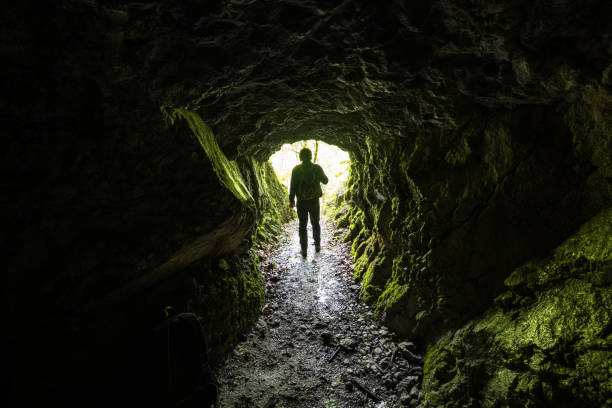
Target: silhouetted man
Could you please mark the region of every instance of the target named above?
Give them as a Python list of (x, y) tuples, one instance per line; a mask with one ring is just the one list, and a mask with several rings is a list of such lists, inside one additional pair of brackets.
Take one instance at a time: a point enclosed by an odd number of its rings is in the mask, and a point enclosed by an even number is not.
[(320, 183), (327, 184), (328, 179), (320, 165), (312, 164), (312, 152), (307, 148), (303, 148), (300, 152), (299, 156), (302, 163), (298, 165), (293, 169), (291, 177), (289, 198), (291, 207), (295, 207), (295, 198), (297, 195), (297, 210), (299, 221), (299, 234), (302, 256), (306, 258), (308, 241), (307, 232), (307, 225), (309, 214), (313, 232), (313, 238), (316, 252), (320, 252), (320, 229), (319, 220), (320, 212), (319, 199), (322, 195)]

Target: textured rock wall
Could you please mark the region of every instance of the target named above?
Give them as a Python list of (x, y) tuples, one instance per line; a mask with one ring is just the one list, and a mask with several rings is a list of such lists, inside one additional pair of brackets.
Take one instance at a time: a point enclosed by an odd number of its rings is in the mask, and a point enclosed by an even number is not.
[(578, 102), (555, 109), (544, 107), (525, 107), (488, 113), (489, 117), (478, 116), (459, 131), (440, 136), (435, 144), (423, 137), (409, 143), (380, 145), (371, 139), (367, 140), (368, 153), (353, 159), (349, 201), (357, 205), (349, 217), (352, 222), (347, 239), (352, 239), (356, 276), (362, 279), (364, 298), (376, 303), (378, 315), (403, 334), (433, 340), (449, 328), (482, 311), (503, 288), (503, 280), (521, 262), (553, 247), (584, 221), (611, 203), (612, 193), (610, 182), (610, 115), (601, 103), (602, 94), (587, 88)]
[(612, 230), (612, 209), (607, 209), (588, 222), (553, 251), (549, 256), (530, 260), (512, 272), (505, 281), (505, 292), (496, 298), (495, 303), (485, 314), (444, 337), (427, 352), (423, 388), (426, 399), (425, 406), (435, 407), (452, 405), (465, 407), (542, 406), (583, 407), (587, 406), (612, 407), (610, 374), (612, 369)]

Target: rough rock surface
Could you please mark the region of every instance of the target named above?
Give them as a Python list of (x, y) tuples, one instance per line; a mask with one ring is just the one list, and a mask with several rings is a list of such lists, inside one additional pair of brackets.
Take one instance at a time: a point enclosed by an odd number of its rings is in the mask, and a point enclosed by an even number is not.
[[(491, 112), (489, 118), (480, 117), (449, 141), (442, 137), (433, 142), (423, 135), (401, 144), (378, 143), (369, 138), (368, 147), (373, 154), (364, 161), (354, 161), (347, 200), (350, 205), (357, 204), (348, 217), (356, 262), (356, 275), (363, 279), (365, 297), (376, 303), (378, 313), (388, 325), (407, 335), (432, 340), (469, 317), (480, 313), (503, 289), (503, 280), (520, 263), (555, 246), (583, 222), (610, 204), (612, 199), (610, 133), (612, 122), (607, 101), (588, 105), (582, 100), (561, 111), (546, 107), (519, 107), (511, 111)], [(598, 117), (598, 126), (584, 128), (587, 117)], [(586, 90), (584, 97), (598, 101), (601, 96)]]
[(452, 406), (473, 407), (491, 407), (514, 406), (612, 407), (612, 386), (610, 374), (612, 370), (612, 239), (612, 208), (597, 215), (554, 250), (550, 256), (529, 261), (513, 272), (505, 281), (507, 291), (496, 298), (495, 305), (482, 316), (469, 322), (457, 331), (442, 338), (426, 355), (424, 382), (425, 407), (448, 406), (448, 401), (453, 401)]

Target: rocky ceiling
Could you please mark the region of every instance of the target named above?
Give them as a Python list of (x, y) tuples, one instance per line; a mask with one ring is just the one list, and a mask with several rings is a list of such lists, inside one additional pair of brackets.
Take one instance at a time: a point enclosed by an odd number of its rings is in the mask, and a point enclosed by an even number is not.
[(381, 138), (402, 138), (426, 131), (439, 132), (460, 127), (481, 107), (496, 109), (522, 104), (552, 104), (572, 99), (580, 86), (602, 80), (609, 85), (611, 43), (610, 43), (612, 4), (605, 1), (538, 0), (534, 1), (396, 1), (334, 0), (304, 1), (276, 0), (254, 1), (150, 2), (132, 3), (109, 12), (123, 45), (123, 53), (162, 105), (187, 107), (198, 111), (215, 132), (223, 148), (230, 157), (239, 152), (265, 158), (284, 142), (316, 137), (355, 152), (366, 134)]

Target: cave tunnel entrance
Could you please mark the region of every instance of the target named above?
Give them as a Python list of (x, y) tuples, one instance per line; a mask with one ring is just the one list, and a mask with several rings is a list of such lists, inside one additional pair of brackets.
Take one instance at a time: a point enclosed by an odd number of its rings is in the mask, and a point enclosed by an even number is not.
[(307, 147), (313, 152), (313, 162), (321, 165), (329, 179), (328, 184), (323, 186), (322, 208), (325, 212), (328, 203), (340, 194), (344, 193), (350, 170), (350, 158), (349, 153), (341, 149), (337, 146), (329, 144), (319, 140), (303, 140), (289, 144), (285, 144), (277, 151), (271, 155), (269, 159), (280, 182), (289, 190), (289, 187), (292, 169), (300, 163), (299, 152), (302, 148)]

